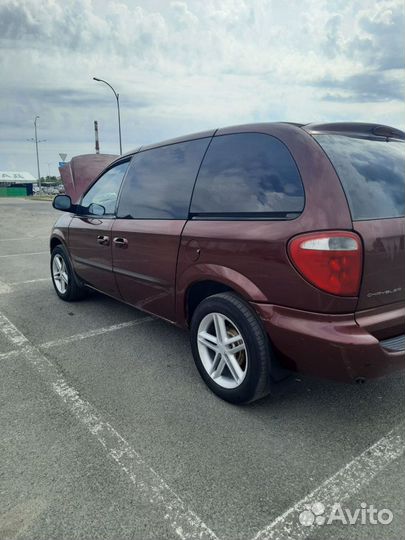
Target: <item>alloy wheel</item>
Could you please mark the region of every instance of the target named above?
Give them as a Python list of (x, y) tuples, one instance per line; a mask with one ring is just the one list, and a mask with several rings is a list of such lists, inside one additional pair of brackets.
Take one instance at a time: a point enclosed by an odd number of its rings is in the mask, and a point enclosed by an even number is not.
[(64, 259), (60, 254), (56, 254), (53, 259), (52, 266), (52, 270), (54, 282), (55, 286), (60, 294), (65, 294), (67, 290), (69, 279), (67, 266)]
[(231, 389), (238, 387), (246, 377), (248, 366), (248, 355), (246, 345), (241, 333), (233, 321), (221, 313), (209, 313), (201, 320), (198, 330), (198, 349), (201, 361), (209, 376), (220, 386), (224, 388)]

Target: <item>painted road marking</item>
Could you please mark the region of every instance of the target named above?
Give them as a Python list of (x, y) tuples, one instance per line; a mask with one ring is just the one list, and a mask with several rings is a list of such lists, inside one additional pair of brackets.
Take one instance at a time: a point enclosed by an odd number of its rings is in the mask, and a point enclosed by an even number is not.
[(0, 294), (3, 294), (12, 292), (12, 288), (7, 284), (2, 281), (0, 281)]
[(61, 398), (68, 408), (96, 439), (101, 445), (109, 458), (113, 460), (128, 477), (135, 487), (138, 493), (149, 504), (160, 508), (164, 518), (182, 540), (218, 540), (217, 536), (208, 527), (180, 498), (166, 483), (110, 424), (103, 419), (95, 407), (85, 400), (81, 398), (76, 390), (68, 384), (56, 367), (38, 348), (32, 345), (29, 341), (6, 316), (0, 313), (0, 331), (13, 343), (19, 347), (21, 353), (32, 366), (38, 370), (49, 387)]
[(44, 251), (40, 252), (35, 252), (25, 253), (27, 252), (20, 253), (8, 254), (4, 255), (0, 255), (1, 259), (2, 258), (12, 257), (23, 256), (40, 255), (47, 254), (49, 255), (49, 251)]
[(143, 318), (120, 323), (113, 325), (92, 330), (64, 338), (62, 338), (44, 343), (38, 346), (42, 349), (47, 349), (67, 344), (88, 338), (94, 337), (125, 328), (131, 327), (142, 324), (148, 322), (156, 321), (157, 319), (153, 317), (143, 317)]
[(19, 286), (19, 285), (35, 283), (40, 282), (44, 282), (48, 281), (51, 282), (51, 276), (44, 278), (39, 278), (21, 281), (15, 282), (11, 282), (9, 285), (12, 287)]
[(20, 351), (18, 350), (14, 350), (4, 353), (0, 353), (0, 360), (6, 360), (13, 357), (17, 356)]
[(49, 281), (50, 283), (51, 281), (51, 277), (46, 277), (48, 278), (38, 278), (34, 279), (15, 282), (7, 283), (0, 281), (0, 294), (9, 294), (19, 287), (26, 284), (30, 284)]
[(334, 504), (341, 503), (357, 493), (388, 465), (404, 453), (405, 447), (404, 423), (395, 428), (328, 479), (306, 497), (302, 499), (277, 518), (270, 524), (256, 535), (253, 540), (302, 540), (308, 537), (316, 528), (316, 524), (309, 526), (302, 526), (299, 521), (299, 514), (316, 503), (322, 503), (328, 512)]
[(0, 242), (11, 241), (22, 241), (26, 240), (26, 241), (30, 240), (31, 241), (33, 240), (50, 238), (50, 235), (46, 235), (48, 236), (29, 236), (25, 237), (5, 238), (0, 238)]
[[(43, 343), (38, 345), (39, 348), (44, 349), (48, 349), (71, 343), (85, 339), (98, 336), (125, 328), (133, 327), (144, 323), (157, 321), (158, 319), (151, 316), (141, 318), (96, 329), (85, 332)], [(20, 351), (16, 350), (14, 350), (4, 353), (0, 353), (0, 360), (14, 356)]]

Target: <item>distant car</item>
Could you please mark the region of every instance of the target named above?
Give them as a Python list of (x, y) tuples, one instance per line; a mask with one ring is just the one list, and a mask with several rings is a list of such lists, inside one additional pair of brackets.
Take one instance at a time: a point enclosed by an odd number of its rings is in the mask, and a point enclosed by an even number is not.
[(404, 368), (405, 356), (404, 140), (405, 132), (386, 126), (350, 123), (297, 125), (286, 123), (241, 125), (192, 135), (145, 147), (115, 159), (106, 156), (101, 174), (90, 175), (92, 164), (100, 169), (103, 157), (86, 156), (71, 164), (71, 179), (65, 183), (67, 195), (54, 198), (54, 207), (66, 212), (55, 224), (50, 238), (52, 280), (58, 297), (68, 301), (79, 299), (89, 287), (191, 330), (191, 346), (197, 368), (207, 385), (220, 397), (234, 403), (250, 402), (268, 393), (272, 380), (279, 378), (285, 369), (358, 382)]

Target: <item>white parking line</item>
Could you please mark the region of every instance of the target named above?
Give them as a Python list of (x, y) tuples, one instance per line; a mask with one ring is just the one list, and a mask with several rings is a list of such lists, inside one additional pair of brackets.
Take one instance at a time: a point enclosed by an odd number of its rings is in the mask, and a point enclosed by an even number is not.
[(5, 353), (0, 353), (0, 360), (6, 360), (10, 358), (14, 357), (20, 352), (17, 350), (13, 350)]
[(30, 241), (39, 239), (43, 239), (48, 238), (49, 240), (49, 235), (45, 236), (29, 236), (23, 237), (23, 236), (11, 238), (0, 238), (0, 242), (11, 241), (22, 241), (26, 240), (26, 241), (30, 240)]
[(2, 281), (0, 281), (0, 294), (10, 293), (12, 290), (10, 286)]
[(49, 256), (49, 251), (44, 251), (40, 252), (35, 252), (25, 253), (27, 252), (20, 253), (8, 254), (4, 255), (0, 255), (0, 258), (14, 257), (23, 256), (40, 255), (44, 254), (48, 254)]
[(113, 325), (92, 330), (64, 338), (62, 338), (44, 343), (38, 346), (42, 349), (48, 349), (57, 346), (63, 345), (74, 342), (79, 341), (84, 339), (101, 335), (118, 330), (125, 328), (131, 327), (142, 324), (148, 322), (156, 321), (157, 319), (153, 317), (143, 317), (143, 318), (120, 323)]
[(12, 287), (21, 285), (26, 284), (30, 284), (39, 282), (43, 282), (47, 281), (51, 282), (51, 276), (44, 278), (39, 278), (21, 281), (15, 282), (11, 282), (9, 285)]
[(27, 338), (1, 313), (0, 314), (0, 330), (5, 336), (9, 341), (18, 347), (21, 347), (28, 342)]
[(37, 278), (33, 279), (7, 283), (0, 281), (0, 295), (3, 294), (8, 294), (12, 293), (15, 289), (21, 286), (26, 284), (30, 284), (42, 282), (51, 282), (51, 277), (48, 277), (44, 278)]
[[(125, 328), (133, 327), (145, 323), (159, 320), (157, 318), (150, 316), (149, 316), (109, 326), (99, 328), (85, 332), (43, 343), (38, 345), (39, 348), (44, 349), (48, 349), (71, 343), (85, 339), (98, 336)], [(13, 350), (5, 353), (0, 353), (0, 360), (15, 356), (20, 350)]]
[(358, 492), (388, 465), (404, 453), (405, 447), (404, 425), (402, 424), (395, 428), (349, 463), (308, 495), (286, 511), (263, 530), (258, 533), (252, 540), (301, 540), (308, 537), (318, 525), (305, 526), (299, 523), (299, 514), (316, 503), (322, 503), (328, 513), (335, 504), (343, 502)]
[(38, 370), (49, 387), (61, 398), (68, 408), (88, 430), (102, 446), (108, 457), (113, 460), (128, 477), (135, 487), (138, 494), (150, 505), (160, 508), (162, 512), (162, 516), (182, 540), (217, 540), (217, 536), (205, 524), (180, 498), (112, 426), (102, 418), (95, 407), (85, 400), (81, 398), (76, 390), (70, 386), (50, 360), (43, 355), (38, 348), (32, 345), (29, 341), (11, 322), (6, 316), (0, 313), (0, 331), (13, 343), (19, 347), (21, 353), (32, 366)]

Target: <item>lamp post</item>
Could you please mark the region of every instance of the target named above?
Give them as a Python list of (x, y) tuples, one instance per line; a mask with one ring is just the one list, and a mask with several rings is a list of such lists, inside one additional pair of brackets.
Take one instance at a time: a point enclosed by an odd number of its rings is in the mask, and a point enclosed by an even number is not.
[(33, 138), (27, 139), (27, 141), (30, 141), (35, 143), (36, 151), (37, 171), (38, 179), (38, 186), (40, 192), (41, 190), (41, 178), (40, 174), (39, 153), (39, 149), (38, 144), (47, 141), (44, 139), (42, 140), (38, 140), (37, 131), (37, 121), (39, 118), (38, 114), (34, 119), (34, 129), (35, 137)]
[(110, 87), (113, 92), (116, 99), (117, 104), (118, 122), (119, 137), (120, 155), (122, 155), (122, 150), (121, 129), (120, 110), (119, 99), (119, 95), (115, 90), (107, 81), (94, 77), (93, 76), (93, 80), (104, 83), (108, 86)]

